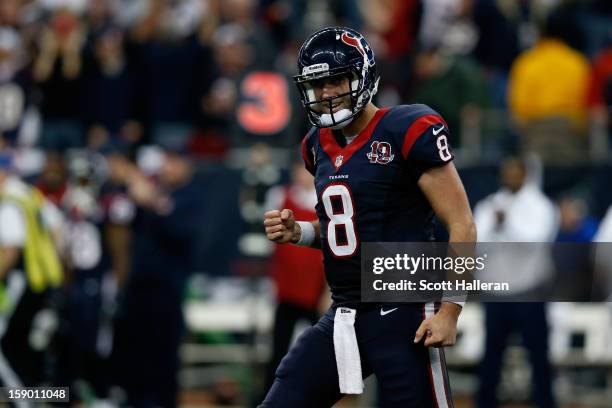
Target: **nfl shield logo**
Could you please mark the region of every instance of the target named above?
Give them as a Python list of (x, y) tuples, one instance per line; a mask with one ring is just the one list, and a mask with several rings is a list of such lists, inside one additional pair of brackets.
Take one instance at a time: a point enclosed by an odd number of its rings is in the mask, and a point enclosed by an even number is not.
[(335, 162), (335, 166), (338, 167), (342, 164), (343, 160), (343, 156), (342, 155), (338, 155), (336, 158)]

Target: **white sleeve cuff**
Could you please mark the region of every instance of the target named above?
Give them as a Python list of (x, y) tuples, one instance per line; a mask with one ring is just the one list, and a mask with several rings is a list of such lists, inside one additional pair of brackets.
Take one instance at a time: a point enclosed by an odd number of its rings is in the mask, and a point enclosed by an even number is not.
[(315, 230), (313, 224), (310, 222), (297, 221), (301, 229), (301, 235), (299, 240), (295, 243), (296, 245), (310, 247), (315, 240)]
[(457, 300), (447, 299), (443, 298), (442, 301), (442, 302), (446, 302), (453, 303), (457, 305), (458, 305), (463, 308), (466, 302), (465, 301), (461, 301)]

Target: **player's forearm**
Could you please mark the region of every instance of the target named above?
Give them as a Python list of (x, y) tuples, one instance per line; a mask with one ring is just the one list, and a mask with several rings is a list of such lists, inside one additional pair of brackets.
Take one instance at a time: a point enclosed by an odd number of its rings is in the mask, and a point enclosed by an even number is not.
[(476, 242), (477, 237), (477, 233), (475, 224), (471, 216), (460, 222), (449, 223), (447, 226), (449, 234), (449, 242), (453, 243), (455, 242), (459, 243), (464, 242)]
[[(319, 249), (321, 248), (320, 228), (320, 224), (319, 220), (315, 220), (311, 221), (308, 221), (314, 229), (314, 239), (310, 245), (307, 245), (312, 248)], [(291, 241), (292, 243), (297, 244), (301, 240), (302, 236), (302, 230), (299, 222), (295, 223), (294, 233), (293, 237)]]
[[(452, 243), (476, 243), (477, 235), (476, 227), (470, 214), (465, 216), (461, 222), (449, 223), (446, 225), (449, 232), (449, 242), (452, 247)], [(443, 301), (439, 312), (454, 319), (455, 325), (466, 298), (456, 297), (452, 301)], [(459, 245), (453, 249), (464, 255), (472, 255), (473, 248), (469, 248), (469, 246)]]

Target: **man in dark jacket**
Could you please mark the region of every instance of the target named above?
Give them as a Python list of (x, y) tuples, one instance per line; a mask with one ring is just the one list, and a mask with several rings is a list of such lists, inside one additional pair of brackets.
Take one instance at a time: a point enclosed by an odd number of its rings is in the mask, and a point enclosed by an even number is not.
[(172, 407), (176, 406), (179, 360), (178, 351), (184, 329), (182, 310), (183, 293), (188, 276), (193, 269), (194, 249), (198, 231), (201, 208), (200, 195), (193, 177), (193, 164), (184, 151), (167, 149), (157, 184), (140, 174), (132, 176), (129, 182), (130, 194), (139, 207), (134, 228), (135, 233), (131, 274), (126, 289), (121, 331), (123, 335), (119, 352), (121, 360), (125, 366), (121, 373), (130, 404), (135, 407), (147, 407), (151, 406)]

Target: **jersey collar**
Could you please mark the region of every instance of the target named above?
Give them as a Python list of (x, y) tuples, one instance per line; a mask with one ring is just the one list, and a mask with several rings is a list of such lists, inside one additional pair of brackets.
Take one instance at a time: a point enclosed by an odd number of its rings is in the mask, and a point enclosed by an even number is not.
[(382, 108), (377, 110), (374, 116), (366, 126), (355, 138), (352, 142), (343, 147), (339, 145), (330, 128), (320, 128), (320, 139), (321, 147), (329, 157), (335, 167), (336, 172), (346, 163), (347, 163), (353, 154), (364, 146), (368, 141), (377, 125), (382, 118), (389, 110), (389, 108)]

